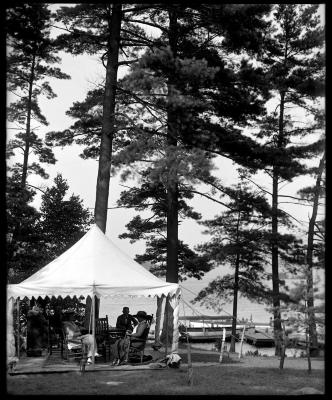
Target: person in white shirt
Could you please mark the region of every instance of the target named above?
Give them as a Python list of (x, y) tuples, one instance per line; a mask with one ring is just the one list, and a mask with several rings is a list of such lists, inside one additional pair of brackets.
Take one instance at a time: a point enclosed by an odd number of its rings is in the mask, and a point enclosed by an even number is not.
[(82, 334), (81, 328), (73, 321), (72, 321), (70, 316), (68, 321), (63, 321), (62, 323), (65, 334), (67, 338), (69, 351), (70, 350), (76, 347), (76, 348), (83, 344), (87, 352), (87, 363), (90, 364), (92, 363), (93, 347), (95, 350), (95, 357), (101, 357), (97, 352), (97, 344), (92, 335), (88, 333)]

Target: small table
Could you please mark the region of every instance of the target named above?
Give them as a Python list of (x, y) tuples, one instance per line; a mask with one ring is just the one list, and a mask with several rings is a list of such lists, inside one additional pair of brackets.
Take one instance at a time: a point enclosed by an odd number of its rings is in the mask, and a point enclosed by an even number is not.
[(126, 330), (115, 328), (109, 328), (108, 331), (108, 336), (110, 340), (111, 340), (114, 344), (116, 340), (120, 338), (124, 338), (125, 334), (126, 334)]

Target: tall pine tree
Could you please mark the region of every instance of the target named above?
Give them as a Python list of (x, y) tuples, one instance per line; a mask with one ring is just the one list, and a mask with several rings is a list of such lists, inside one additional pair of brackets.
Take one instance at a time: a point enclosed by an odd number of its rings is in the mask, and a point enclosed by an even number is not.
[[(281, 4), (274, 7), (273, 18), (273, 28), (266, 37), (261, 59), (265, 66), (265, 74), (267, 86), (275, 96), (275, 111), (271, 113), (265, 119), (258, 137), (265, 140), (265, 144), (272, 154), (280, 155), (272, 159), (272, 168), (265, 169), (272, 180), (272, 217), (271, 221), (272, 237), (271, 245), (272, 249), (272, 273), (274, 316), (274, 331), (277, 339), (281, 334), (281, 323), (279, 285), (279, 243), (281, 239), (278, 214), (279, 204), (279, 186), (282, 179), (290, 181), (295, 177), (309, 172), (304, 160), (315, 156), (321, 151), (324, 144), (321, 138), (315, 139), (308, 143), (295, 143), (299, 138), (303, 139), (321, 128), (320, 122), (312, 118), (320, 106), (315, 100), (324, 94), (324, 57), (322, 53), (322, 48), (324, 41), (324, 30), (321, 26), (317, 14), (318, 5), (303, 5)], [(307, 118), (308, 123), (297, 123), (298, 116), (294, 112), (293, 108), (304, 110), (302, 118)], [(280, 347), (277, 341), (276, 354), (280, 353)]]
[(69, 79), (69, 75), (64, 74), (58, 67), (51, 67), (60, 61), (53, 46), (53, 41), (50, 37), (50, 12), (46, 4), (25, 4), (20, 6), (11, 7), (7, 9), (6, 29), (8, 54), (7, 61), (7, 73), (8, 91), (18, 97), (19, 100), (11, 102), (7, 110), (7, 118), (21, 131), (15, 135), (15, 139), (9, 141), (8, 148), (9, 157), (15, 154), (19, 150), (23, 152), (23, 163), (16, 163), (12, 169), (21, 175), (21, 184), (23, 188), (26, 184), (28, 173), (33, 172), (47, 178), (47, 174), (40, 164), (29, 160), (33, 151), (41, 163), (56, 163), (51, 147), (36, 134), (37, 126), (32, 125), (34, 120), (43, 125), (49, 124), (41, 111), (38, 102), (39, 96), (45, 96), (49, 99), (53, 99), (56, 95), (47, 81), (47, 77), (62, 79)]

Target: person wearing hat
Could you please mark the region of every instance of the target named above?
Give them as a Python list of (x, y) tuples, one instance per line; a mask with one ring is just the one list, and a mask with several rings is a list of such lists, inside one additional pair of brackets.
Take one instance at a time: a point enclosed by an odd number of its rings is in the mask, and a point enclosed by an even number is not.
[(128, 354), (128, 350), (129, 346), (134, 347), (139, 347), (142, 343), (146, 341), (148, 333), (148, 328), (150, 328), (151, 317), (147, 315), (146, 311), (138, 311), (136, 315), (133, 316), (138, 319), (138, 324), (134, 328), (133, 332), (127, 331), (125, 339), (118, 339), (115, 343), (113, 347), (113, 352), (115, 359), (112, 365), (118, 365), (127, 361), (126, 358)]
[(146, 329), (150, 327), (150, 325), (148, 321), (149, 317), (145, 311), (138, 311), (136, 315), (133, 317), (136, 317), (139, 322), (138, 323), (135, 327), (132, 333), (127, 333), (128, 336), (130, 336), (130, 345), (133, 347), (138, 347), (141, 342), (146, 340), (145, 333), (146, 333)]

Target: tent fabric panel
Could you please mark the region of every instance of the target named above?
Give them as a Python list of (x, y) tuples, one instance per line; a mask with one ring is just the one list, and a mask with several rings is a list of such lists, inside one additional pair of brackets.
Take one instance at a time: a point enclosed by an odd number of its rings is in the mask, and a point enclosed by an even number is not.
[(12, 298), (21, 297), (42, 297), (91, 296), (103, 297), (118, 296), (141, 296), (150, 297), (174, 294), (178, 288), (178, 284), (166, 282), (156, 276), (132, 259), (119, 248), (101, 231), (97, 225), (93, 225), (87, 233), (76, 243), (56, 259), (19, 284), (7, 286), (7, 296)]
[(10, 298), (7, 302), (7, 325), (6, 323), (7, 328), (6, 341), (7, 347), (7, 363), (13, 362), (17, 362), (19, 360), (16, 356), (15, 338), (14, 333), (14, 323), (13, 318), (14, 304), (14, 300)]
[(114, 287), (123, 286), (124, 282), (129, 286), (135, 287), (160, 285), (161, 280), (131, 258), (120, 249), (109, 239), (104, 234), (95, 224), (78, 242), (56, 259), (44, 267), (36, 273), (21, 283), (24, 284), (32, 284), (35, 286), (42, 286), (46, 287), (51, 286), (82, 286), (103, 285), (105, 282), (110, 284)]
[(68, 296), (72, 297), (76, 296), (77, 297), (82, 296), (86, 297), (95, 295), (99, 298), (112, 297), (138, 296), (147, 297), (152, 297), (170, 294), (171, 295), (175, 293), (178, 288), (178, 284), (167, 285), (153, 288), (149, 287), (142, 288), (124, 287), (115, 288), (110, 286), (98, 287), (59, 287), (55, 286), (51, 287), (35, 287), (24, 285), (8, 285), (7, 296), (9, 298), (26, 297), (30, 298), (35, 297), (35, 298), (40, 297), (42, 298), (55, 296), (56, 297), (60, 296), (64, 298)]

